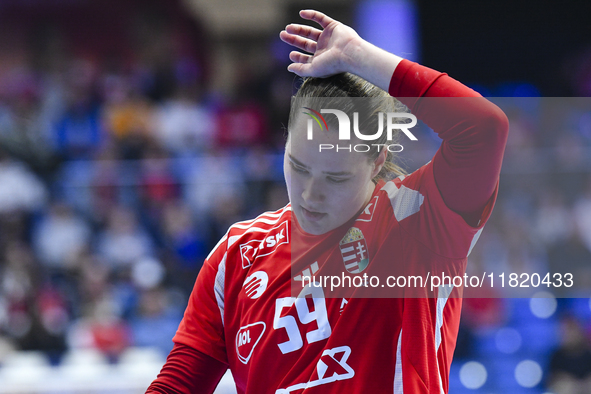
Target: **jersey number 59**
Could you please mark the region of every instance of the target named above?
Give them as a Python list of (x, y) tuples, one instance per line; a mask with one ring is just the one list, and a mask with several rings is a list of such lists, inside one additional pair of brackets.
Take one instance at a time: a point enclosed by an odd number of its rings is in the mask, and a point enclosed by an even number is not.
[[(329, 323), (323, 289), (319, 287), (306, 286), (297, 298), (293, 297), (280, 298), (276, 300), (276, 306), (273, 324), (274, 329), (284, 328), (288, 336), (288, 341), (278, 344), (280, 351), (284, 354), (295, 351), (303, 347), (303, 340), (298, 325), (294, 316), (290, 315), (281, 316), (282, 311), (285, 307), (290, 308), (295, 304), (298, 318), (302, 324), (309, 324), (315, 320), (318, 328), (306, 333), (306, 340), (310, 343), (317, 342), (327, 338), (331, 335), (331, 328)], [(306, 298), (307, 295), (311, 295), (313, 300), (314, 310), (310, 311)]]

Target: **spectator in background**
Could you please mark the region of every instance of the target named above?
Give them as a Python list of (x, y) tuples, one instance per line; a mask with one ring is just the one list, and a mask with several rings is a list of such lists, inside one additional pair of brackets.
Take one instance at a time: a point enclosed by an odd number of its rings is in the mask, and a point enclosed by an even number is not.
[(202, 219), (212, 212), (214, 207), (218, 201), (225, 199), (237, 198), (243, 194), (244, 186), (244, 177), (242, 173), (239, 161), (219, 151), (214, 151), (209, 155), (194, 161), (192, 167), (188, 170), (185, 197), (198, 219)]
[(114, 139), (120, 150), (120, 154), (123, 159), (140, 159), (143, 151), (153, 138), (153, 132), (154, 116), (153, 107), (141, 93), (138, 87), (133, 85), (129, 80), (121, 79), (122, 84), (119, 86), (113, 86), (112, 90), (106, 92), (105, 103), (102, 116), (105, 127)]
[(100, 300), (109, 288), (109, 267), (100, 256), (87, 253), (80, 257), (80, 269), (78, 281), (78, 298), (77, 300), (80, 304), (81, 314), (85, 313), (84, 308), (89, 305), (93, 305)]
[(46, 285), (34, 292), (35, 298), (30, 300), (30, 329), (20, 338), (19, 342), (21, 350), (40, 350), (45, 352), (53, 363), (57, 363), (66, 350), (65, 334), (70, 322), (70, 316), (66, 298), (63, 293), (49, 284)]
[(561, 322), (561, 343), (559, 347), (553, 351), (550, 357), (549, 369), (548, 388), (554, 392), (560, 394), (587, 394), (591, 392), (591, 348), (589, 343), (589, 339), (585, 336), (582, 328), (577, 320), (571, 316), (564, 316)]
[(188, 205), (182, 201), (175, 201), (167, 204), (164, 208), (162, 216), (160, 229), (165, 248), (171, 255), (167, 265), (173, 283), (179, 286), (189, 295), (194, 284), (194, 278), (198, 272), (208, 251), (204, 234), (198, 231), (193, 215)]
[(566, 196), (570, 204), (574, 203), (575, 197), (582, 194), (586, 176), (584, 170), (588, 169), (587, 158), (585, 147), (585, 141), (579, 133), (568, 129), (560, 129), (556, 130), (552, 130), (554, 135), (561, 135), (556, 140), (553, 160), (555, 168), (560, 168), (560, 176), (555, 177), (551, 186), (566, 191)]
[(193, 214), (188, 206), (183, 201), (175, 201), (166, 205), (163, 212), (162, 223), (163, 238), (167, 247), (174, 251), (179, 260), (180, 265), (193, 268), (202, 264), (201, 258), (207, 253), (203, 243), (203, 239), (197, 230), (194, 224)]
[(2, 329), (18, 341), (18, 339), (26, 335), (30, 329), (31, 323), (31, 317), (29, 308), (31, 295), (33, 294), (35, 286), (38, 285), (38, 279), (35, 273), (38, 272), (31, 250), (23, 243), (16, 241), (12, 241), (3, 248), (3, 253), (0, 257), (0, 290), (4, 300), (5, 314)]
[(121, 166), (119, 159), (117, 146), (113, 143), (109, 143), (102, 148), (97, 154), (97, 159), (93, 162), (92, 173), (90, 177), (91, 197), (91, 201), (85, 213), (90, 217), (99, 222), (103, 221), (108, 215), (111, 208), (119, 203), (121, 191), (119, 186), (121, 182), (120, 179), (122, 176), (120, 168)]
[(69, 85), (67, 91), (67, 110), (54, 127), (54, 137), (57, 151), (66, 159), (89, 159), (97, 147), (104, 143), (105, 139), (100, 120), (100, 109), (94, 87), (96, 70), (90, 62), (78, 61), (72, 64), (68, 74)]
[(243, 210), (243, 204), (246, 202), (237, 194), (235, 195), (221, 195), (215, 199), (211, 210), (206, 216), (207, 221), (206, 226), (208, 238), (208, 244), (210, 248), (216, 245), (221, 237), (223, 237), (230, 225), (236, 222), (242, 218), (241, 213)]
[(167, 354), (172, 348), (173, 344), (169, 336), (175, 334), (179, 320), (182, 316), (182, 311), (172, 305), (173, 300), (169, 291), (161, 287), (155, 287), (151, 289), (146, 289), (142, 291), (136, 315), (130, 320), (130, 325), (132, 330), (134, 346), (142, 346), (155, 347), (161, 350), (162, 354)]
[(136, 215), (131, 209), (120, 206), (115, 206), (110, 210), (106, 229), (98, 236), (98, 252), (114, 270), (125, 270), (133, 263), (143, 257), (152, 256), (154, 247), (153, 242), (144, 229), (139, 224), (137, 220)]
[(90, 241), (91, 229), (88, 223), (82, 218), (76, 215), (66, 204), (57, 202), (51, 205), (46, 213), (33, 230), (33, 246), (42, 263), (47, 267), (53, 270), (64, 271), (77, 268), (78, 259), (82, 251), (88, 247)]
[(540, 195), (540, 201), (534, 219), (534, 240), (541, 242), (544, 245), (551, 246), (557, 242), (561, 242), (570, 236), (573, 230), (573, 217), (566, 203), (564, 193), (560, 190), (552, 187), (546, 189)]
[(219, 147), (246, 150), (247, 148), (268, 142), (268, 124), (267, 113), (260, 103), (254, 100), (236, 96), (235, 100), (223, 108), (217, 113), (217, 136), (216, 141)]
[(16, 348), (23, 350), (41, 350), (47, 353), (53, 361), (57, 361), (66, 348), (64, 339), (65, 331), (70, 319), (66, 298), (63, 293), (48, 283), (43, 283), (43, 276), (37, 265), (32, 251), (24, 244), (17, 242), (11, 242), (6, 248), (4, 255), (0, 257), (1, 276), (0, 289), (0, 294), (4, 299), (5, 316), (0, 328), (8, 334), (12, 339)]
[(264, 200), (263, 210), (275, 210), (279, 208), (277, 207), (285, 206), (289, 200), (287, 193), (285, 189), (282, 184), (275, 182), (268, 190)]
[(121, 319), (119, 306), (110, 294), (105, 292), (102, 298), (98, 300), (87, 308), (83, 316), (70, 326), (67, 335), (68, 346), (73, 349), (95, 349), (100, 351), (111, 360), (115, 361), (124, 350), (130, 345), (131, 339), (131, 333), (129, 326), (125, 320)]
[(155, 134), (161, 144), (175, 155), (180, 156), (186, 156), (195, 153), (205, 152), (213, 145), (216, 132), (215, 117), (212, 110), (208, 108), (200, 102), (198, 93), (192, 92), (189, 88), (178, 86), (172, 98), (161, 104), (156, 111), (156, 119)]
[(583, 243), (591, 254), (591, 175), (588, 175), (586, 181), (585, 189), (578, 199), (575, 202), (573, 210), (575, 221), (581, 235)]
[(51, 148), (51, 128), (55, 120), (56, 114), (51, 107), (48, 92), (44, 91), (44, 87), (40, 77), (28, 66), (21, 64), (4, 75), (0, 74), (0, 143), (16, 155), (27, 160), (31, 166), (39, 170), (47, 170), (51, 168), (53, 152)]
[(140, 182), (142, 186), (141, 194), (147, 209), (151, 211), (155, 210), (159, 212), (164, 204), (177, 198), (179, 193), (178, 181), (173, 174), (168, 154), (163, 148), (153, 143), (146, 147), (143, 153), (140, 165)]
[[(587, 247), (585, 243), (585, 238), (586, 234), (583, 234), (579, 226), (574, 225), (572, 232), (569, 237), (548, 247), (547, 254), (549, 272), (562, 274), (571, 273), (575, 281), (575, 288), (579, 290), (591, 288), (591, 267), (589, 263), (591, 262), (591, 252)], [(553, 293), (563, 297), (573, 294), (572, 289), (564, 287), (558, 287), (553, 290)], [(584, 293), (579, 296), (588, 296), (588, 293)]]
[(31, 212), (42, 208), (47, 200), (47, 191), (43, 183), (23, 164), (12, 159), (0, 148), (0, 186), (0, 213), (8, 213), (16, 211), (22, 211)]
[[(246, 186), (246, 192), (249, 197), (245, 201), (245, 208), (247, 212), (251, 213), (251, 216), (255, 216), (264, 210), (265, 197), (274, 183), (274, 176), (277, 172), (272, 158), (264, 148), (259, 146), (251, 148), (244, 158), (244, 167)], [(274, 208), (279, 209), (280, 205)]]

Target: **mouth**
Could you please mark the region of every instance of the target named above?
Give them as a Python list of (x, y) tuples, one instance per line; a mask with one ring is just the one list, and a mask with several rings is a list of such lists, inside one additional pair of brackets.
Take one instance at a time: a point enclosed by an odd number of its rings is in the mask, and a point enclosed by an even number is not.
[(307, 220), (312, 221), (317, 221), (325, 217), (327, 214), (325, 213), (313, 211), (307, 209), (302, 206), (300, 206), (302, 210), (304, 216)]

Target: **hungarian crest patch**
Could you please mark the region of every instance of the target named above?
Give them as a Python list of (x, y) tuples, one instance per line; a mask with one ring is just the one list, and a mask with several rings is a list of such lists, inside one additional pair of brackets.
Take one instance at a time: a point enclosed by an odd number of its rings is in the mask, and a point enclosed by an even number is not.
[(363, 234), (359, 228), (351, 227), (347, 232), (340, 242), (339, 245), (341, 253), (346, 270), (350, 273), (360, 273), (366, 268), (369, 262), (369, 254), (367, 244)]

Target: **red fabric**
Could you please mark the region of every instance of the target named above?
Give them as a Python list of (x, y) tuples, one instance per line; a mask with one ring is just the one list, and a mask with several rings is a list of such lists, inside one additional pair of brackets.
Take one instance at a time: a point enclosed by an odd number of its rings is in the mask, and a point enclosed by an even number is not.
[(166, 362), (157, 378), (147, 390), (146, 394), (209, 394), (213, 393), (217, 385), (227, 368), (227, 365), (186, 345), (177, 343), (169, 355)]
[[(389, 94), (398, 98), (419, 118), (435, 131), (444, 141), (432, 160), (435, 180), (444, 201), (449, 208), (458, 213), (472, 226), (477, 225), (483, 209), (492, 195), (498, 181), (508, 133), (508, 121), (506, 115), (498, 108), (483, 98), (476, 92), (443, 73), (439, 72), (404, 59), (396, 68), (389, 87)], [(445, 97), (445, 100), (420, 100), (421, 97)], [(465, 114), (469, 114), (469, 120)]]
[[(250, 242), (259, 245), (279, 231), (277, 226), (291, 218), (289, 206), (279, 213), (268, 213), (260, 223), (250, 221), (230, 230), (207, 259), (197, 281), (183, 321), (175, 338), (176, 344), (159, 376), (147, 393), (212, 393), (227, 365), (231, 363), (239, 392), (264, 392), (254, 387), (282, 387), (321, 379), (316, 375), (319, 352), (346, 348), (351, 354), (338, 359), (356, 372), (349, 376), (347, 371), (333, 372), (344, 378), (308, 389), (312, 392), (350, 392), (366, 392), (369, 387), (355, 385), (349, 380), (355, 376), (360, 385), (370, 378), (373, 386), (382, 388), (393, 384), (396, 353), (400, 349), (405, 391), (424, 393), (445, 390), (458, 327), (461, 298), (450, 298), (445, 309), (439, 350), (434, 341), (424, 341), (425, 336), (436, 335), (436, 299), (401, 298), (379, 299), (351, 298), (344, 308), (341, 299), (326, 298), (326, 324), (335, 328), (327, 339), (295, 349), (280, 350), (278, 344), (290, 343), (285, 328), (271, 329), (275, 320), (272, 306), (257, 307), (281, 295), (289, 296), (290, 267), (276, 262), (290, 259), (291, 245), (282, 246), (255, 261), (241, 259), (240, 245)], [(476, 233), (488, 219), (494, 200), (507, 132), (507, 119), (500, 110), (471, 90), (446, 75), (408, 61), (402, 61), (394, 73), (389, 92), (410, 107), (411, 111), (435, 131), (443, 141), (433, 160), (410, 175), (395, 180), (396, 187), (387, 189), (392, 192), (405, 185), (410, 197), (426, 196), (420, 209), (399, 221), (381, 211), (393, 209), (390, 197), (384, 189), (377, 189), (375, 224), (370, 218), (356, 222), (356, 226), (364, 233), (369, 251), (378, 261), (381, 251), (392, 260), (392, 267), (406, 268), (409, 262), (430, 262), (433, 270), (455, 268), (460, 272), (465, 271), (466, 256)], [(242, 287), (251, 270), (265, 271), (269, 277), (265, 295), (255, 300), (245, 296)], [(241, 354), (236, 337), (250, 327), (266, 327), (265, 337)], [(298, 316), (293, 305), (279, 309), (284, 320)], [(379, 316), (390, 320), (378, 325), (362, 316)], [(316, 248), (329, 255), (332, 250), (317, 244), (307, 257), (314, 256)], [(303, 368), (276, 373), (280, 368), (291, 368), (298, 361)], [(366, 349), (376, 349), (377, 342), (381, 350), (368, 359)], [(266, 234), (247, 230), (250, 225), (262, 229), (269, 228)], [(445, 96), (445, 100), (422, 100), (418, 98)], [(384, 232), (378, 220), (394, 228)], [(381, 366), (382, 373), (376, 375), (377, 365)], [(392, 237), (384, 240), (379, 235)], [(220, 310), (225, 317), (223, 325)]]

